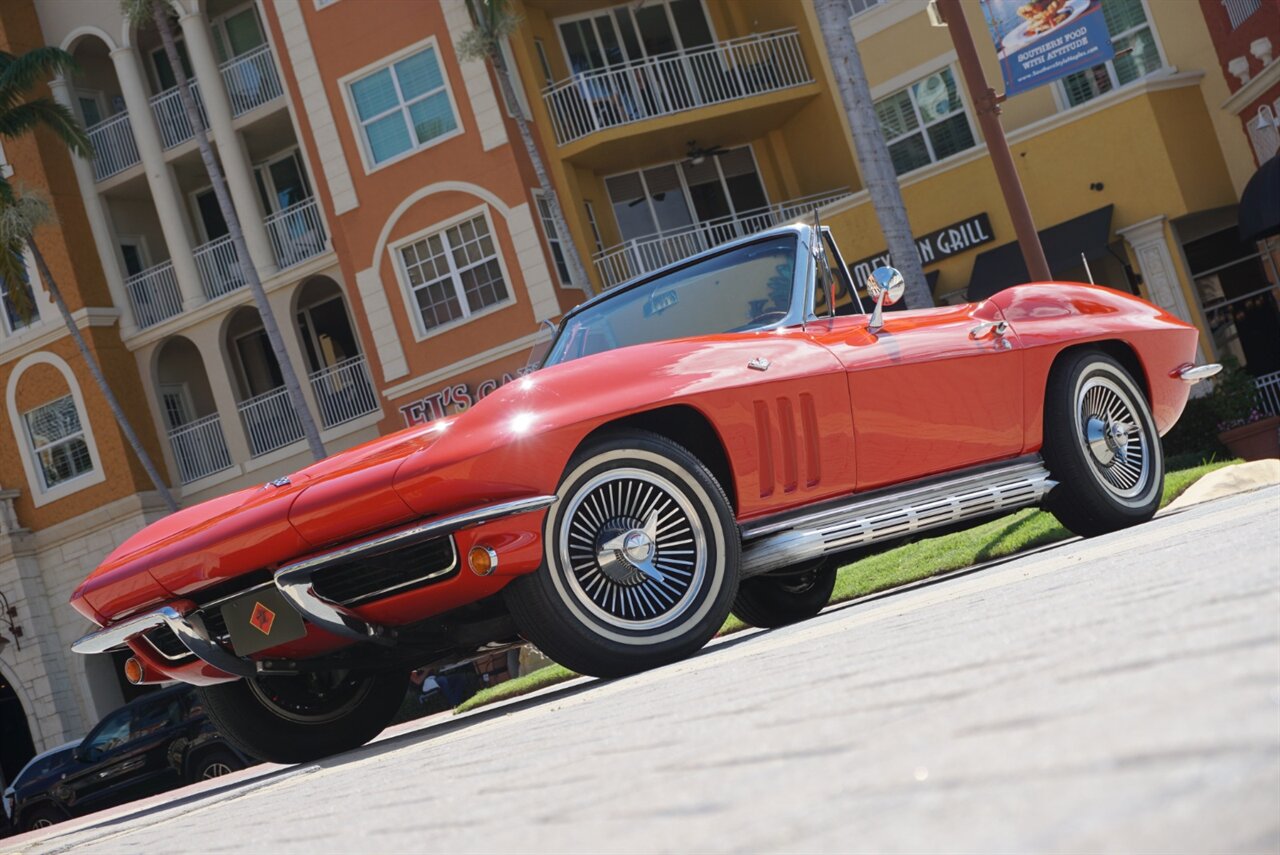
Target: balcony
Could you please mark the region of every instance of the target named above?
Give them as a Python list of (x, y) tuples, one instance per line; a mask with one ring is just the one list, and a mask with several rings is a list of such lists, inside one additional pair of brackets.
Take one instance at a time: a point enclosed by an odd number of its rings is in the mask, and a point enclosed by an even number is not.
[(747, 97), (788, 89), (813, 82), (795, 28), (757, 34), (578, 74), (547, 88), (542, 94), (560, 146), (599, 131)]
[(233, 117), (238, 117), (283, 95), (283, 91), (269, 44), (260, 47), (223, 63), (219, 69), (230, 103)]
[(195, 248), (193, 255), (206, 299), (212, 300), (243, 287), (246, 283), (240, 260), (230, 235), (225, 235)]
[(215, 413), (172, 429), (167, 434), (178, 469), (181, 483), (187, 484), (231, 467), (232, 463), (221, 427), (219, 415)]
[(175, 271), (171, 262), (166, 261), (129, 277), (124, 283), (135, 322), (140, 329), (151, 327), (182, 312), (182, 299)]
[(319, 206), (315, 199), (305, 199), (269, 216), (265, 222), (277, 265), (282, 270), (322, 253), (327, 245), (325, 231), (320, 217)]
[(140, 159), (128, 114), (123, 111), (88, 128), (87, 133), (94, 151), (93, 165), (95, 180), (102, 181), (138, 163)]
[(820, 207), (850, 195), (846, 188), (812, 195), (731, 216), (702, 221), (623, 242), (595, 254), (593, 260), (605, 288), (611, 287), (725, 242), (793, 221)]
[[(194, 133), (177, 87), (172, 87), (150, 98), (151, 107), (161, 138), (164, 149), (170, 149), (192, 138)], [(192, 79), (189, 84), (190, 90), (199, 111), (204, 127), (209, 127), (198, 82)]]
[(369, 373), (366, 358), (361, 354), (312, 373), (309, 377), (318, 406), (324, 428), (331, 428), (378, 410), (377, 398)]
[(287, 390), (282, 386), (240, 402), (237, 406), (245, 428), (252, 457), (258, 457), (303, 439), (303, 431), (296, 412), (288, 398)]

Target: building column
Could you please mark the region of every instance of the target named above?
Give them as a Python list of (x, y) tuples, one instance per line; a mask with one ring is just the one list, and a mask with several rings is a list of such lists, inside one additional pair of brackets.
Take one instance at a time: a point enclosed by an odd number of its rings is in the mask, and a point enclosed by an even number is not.
[(185, 220), (180, 192), (164, 157), (160, 134), (152, 111), (137, 52), (132, 47), (113, 49), (110, 54), (121, 88), (135, 140), (182, 296), (184, 309), (191, 309), (205, 301), (189, 235), (184, 227)]
[(1163, 214), (1128, 227), (1117, 229), (1136, 259), (1149, 300), (1176, 317), (1198, 327), (1200, 331), (1200, 343), (1197, 349), (1197, 362), (1204, 362), (1205, 345), (1208, 341), (1198, 308), (1194, 312), (1188, 301), (1167, 235), (1167, 219)]
[(278, 270), (268, 236), (249, 158), (234, 129), (231, 108), (205, 19), (198, 13), (187, 10), (182, 13), (179, 20), (195, 76), (199, 82), (207, 115), (224, 171), (230, 196), (241, 226), (251, 259), (261, 279), (266, 279)]
[[(112, 300), (121, 312), (121, 337), (128, 337), (137, 331), (137, 326), (124, 282), (124, 278), (117, 251), (117, 244), (104, 201), (98, 191), (90, 162), (74, 154), (72, 161), (84, 206)], [(49, 82), (52, 94), (56, 101), (75, 114), (75, 108), (67, 80), (60, 76)]]

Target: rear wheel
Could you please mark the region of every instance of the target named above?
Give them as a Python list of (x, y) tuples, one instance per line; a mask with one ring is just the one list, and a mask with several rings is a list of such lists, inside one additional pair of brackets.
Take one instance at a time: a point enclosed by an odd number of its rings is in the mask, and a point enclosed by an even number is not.
[(804, 620), (817, 614), (829, 601), (836, 582), (837, 568), (821, 563), (815, 567), (797, 572), (753, 577), (742, 581), (732, 611), (743, 623), (760, 628), (772, 628)]
[(1084, 350), (1066, 356), (1051, 372), (1046, 395), (1044, 435), (1044, 457), (1053, 478), (1059, 482), (1050, 495), (1047, 506), (1065, 527), (1082, 536), (1095, 536), (1149, 520), (1158, 509), (1164, 481), (1164, 465), (1159, 435), (1148, 404), (1139, 384), (1119, 362), (1100, 351)]
[(221, 748), (208, 751), (197, 758), (191, 767), (189, 777), (192, 782), (207, 780), (222, 776), (244, 768), (244, 764), (233, 752)]
[(336, 671), (292, 676), (255, 677), (199, 688), (207, 714), (225, 738), (249, 755), (271, 762), (292, 763), (309, 761), (361, 746), (379, 734), (395, 716), (405, 692), (406, 678), (397, 672)]
[(47, 828), (65, 820), (67, 816), (54, 807), (45, 805), (33, 808), (23, 817), (22, 826), (25, 831), (32, 831)]
[(686, 449), (654, 433), (635, 431), (608, 437), (582, 450), (570, 461), (557, 492), (559, 500), (548, 513), (544, 529), (544, 564), (537, 572), (518, 578), (505, 589), (505, 598), (521, 632), (550, 657), (573, 671), (603, 677), (621, 676), (681, 659), (699, 650), (724, 623), (737, 590), (740, 536), (725, 493), (707, 468)]

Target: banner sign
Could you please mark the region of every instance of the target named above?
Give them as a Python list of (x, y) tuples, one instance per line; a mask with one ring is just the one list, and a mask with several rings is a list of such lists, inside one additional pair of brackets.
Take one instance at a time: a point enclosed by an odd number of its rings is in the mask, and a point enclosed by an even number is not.
[(1006, 96), (1012, 96), (1112, 59), (1114, 51), (1102, 11), (1101, 0), (981, 0), (984, 16), (992, 36), (1003, 75)]
[[(916, 243), (922, 266), (933, 263), (993, 240), (993, 233), (987, 212), (983, 212), (966, 219), (917, 238)], [(886, 252), (850, 263), (849, 268), (854, 281), (862, 284), (876, 267), (890, 265), (890, 255)]]
[(503, 373), (501, 377), (484, 380), (474, 386), (464, 383), (454, 384), (398, 408), (408, 427), (430, 422), (454, 413), (462, 412), (501, 386), (527, 373), (527, 369), (522, 368), (514, 373)]

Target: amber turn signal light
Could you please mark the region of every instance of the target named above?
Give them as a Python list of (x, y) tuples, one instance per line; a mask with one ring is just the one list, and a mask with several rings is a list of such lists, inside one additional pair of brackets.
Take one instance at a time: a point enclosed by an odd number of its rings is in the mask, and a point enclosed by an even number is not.
[(124, 664), (124, 675), (130, 684), (137, 685), (142, 682), (144, 675), (144, 668), (141, 662), (135, 657), (129, 657)]
[(498, 556), (492, 548), (478, 544), (470, 549), (468, 555), (468, 563), (472, 571), (478, 576), (484, 577), (493, 573), (498, 565)]

